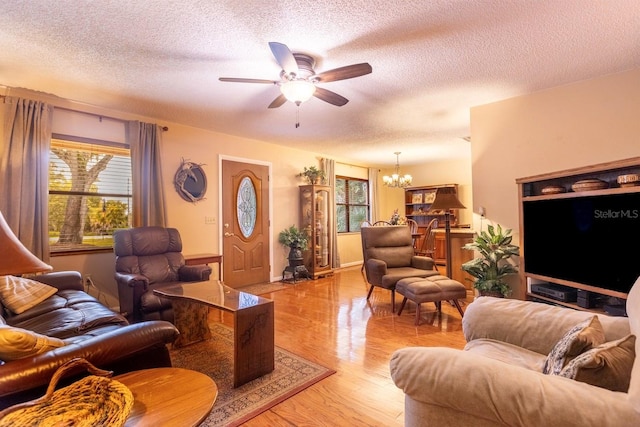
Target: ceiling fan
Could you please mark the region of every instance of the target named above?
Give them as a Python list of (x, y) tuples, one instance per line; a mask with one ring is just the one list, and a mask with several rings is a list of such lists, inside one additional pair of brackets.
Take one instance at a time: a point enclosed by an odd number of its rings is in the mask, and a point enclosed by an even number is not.
[(270, 48), (276, 60), (282, 69), (280, 73), (280, 80), (271, 80), (242, 78), (220, 77), (219, 81), (228, 82), (270, 84), (279, 85), (281, 93), (267, 108), (278, 108), (288, 100), (294, 103), (298, 106), (313, 96), (333, 105), (342, 106), (349, 102), (346, 98), (336, 93), (317, 86), (316, 84), (348, 79), (357, 77), (371, 73), (373, 68), (367, 63), (354, 64), (322, 72), (317, 74), (313, 68), (315, 64), (314, 58), (309, 55), (300, 53), (294, 53), (284, 44), (269, 41)]

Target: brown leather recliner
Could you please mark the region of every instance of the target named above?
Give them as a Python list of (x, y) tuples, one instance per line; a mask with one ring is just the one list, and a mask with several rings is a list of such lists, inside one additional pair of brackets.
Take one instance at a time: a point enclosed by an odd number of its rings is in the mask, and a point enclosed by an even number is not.
[(367, 301), (373, 292), (374, 286), (382, 287), (391, 291), (392, 299), (392, 309), (395, 313), (395, 286), (400, 279), (411, 277), (430, 277), (438, 274), (434, 260), (428, 257), (414, 255), (413, 241), (409, 226), (385, 226), (381, 227), (367, 227), (361, 228), (361, 234), (364, 264), (367, 282), (371, 285), (367, 295)]
[(159, 320), (174, 321), (173, 311), (170, 300), (153, 294), (153, 289), (174, 284), (178, 282), (205, 281), (209, 279), (212, 269), (206, 265), (186, 266), (182, 252), (182, 244), (179, 232), (176, 228), (153, 227), (138, 227), (114, 232), (114, 248), (116, 256), (115, 276), (118, 286), (120, 310), (131, 323), (143, 320)]

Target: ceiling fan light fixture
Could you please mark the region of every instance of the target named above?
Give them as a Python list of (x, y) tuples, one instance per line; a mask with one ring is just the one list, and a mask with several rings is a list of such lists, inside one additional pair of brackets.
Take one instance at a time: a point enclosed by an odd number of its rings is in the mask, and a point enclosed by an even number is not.
[(316, 90), (316, 86), (312, 83), (305, 80), (292, 80), (281, 84), (280, 89), (285, 98), (290, 101), (298, 105), (309, 100), (312, 97)]
[(390, 176), (383, 176), (383, 184), (389, 187), (403, 188), (411, 185), (412, 181), (412, 176), (408, 174), (401, 175), (399, 171), (399, 156), (400, 152), (395, 152), (397, 159), (395, 167), (395, 172)]

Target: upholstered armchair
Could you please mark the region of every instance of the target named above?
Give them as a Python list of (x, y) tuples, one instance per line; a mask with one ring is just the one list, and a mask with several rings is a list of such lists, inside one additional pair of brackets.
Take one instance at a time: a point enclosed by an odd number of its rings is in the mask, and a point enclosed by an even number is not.
[(116, 257), (115, 278), (117, 282), (120, 306), (120, 310), (131, 323), (143, 320), (164, 320), (173, 322), (173, 312), (170, 300), (153, 294), (153, 289), (179, 282), (202, 281), (208, 280), (212, 270), (208, 265), (186, 265), (182, 252), (182, 244), (179, 232), (176, 228), (153, 227), (140, 227), (124, 230), (119, 230), (114, 233), (114, 247)]
[[(597, 313), (598, 323), (593, 322), (594, 313), (527, 301), (488, 297), (478, 298), (468, 306), (463, 319), (463, 330), (467, 343), (464, 350), (433, 347), (407, 347), (394, 352), (389, 366), (394, 383), (405, 392), (405, 426), (539, 426), (554, 427), (577, 426), (640, 426), (640, 343), (640, 339), (635, 339), (640, 333), (640, 278), (630, 291), (626, 304), (628, 317), (613, 317)], [(558, 360), (557, 370), (549, 369), (548, 360)], [(558, 359), (564, 353), (566, 360)]]
[(368, 301), (375, 286), (381, 287), (391, 291), (392, 309), (395, 313), (395, 286), (400, 279), (411, 277), (430, 277), (438, 274), (433, 259), (427, 257), (414, 255), (413, 240), (409, 226), (385, 226), (381, 227), (366, 227), (361, 229), (364, 266), (367, 281), (370, 286), (367, 296)]

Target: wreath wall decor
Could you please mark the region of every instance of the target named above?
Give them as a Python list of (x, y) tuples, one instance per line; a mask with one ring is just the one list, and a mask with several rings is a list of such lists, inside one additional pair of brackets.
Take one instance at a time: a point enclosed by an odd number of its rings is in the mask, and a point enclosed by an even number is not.
[(202, 168), (203, 164), (198, 164), (183, 160), (175, 175), (174, 180), (175, 189), (184, 200), (194, 203), (204, 199), (207, 187), (207, 181), (205, 173)]

